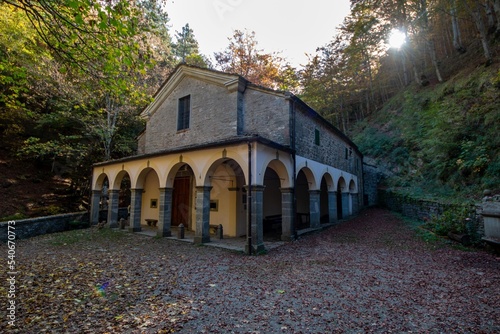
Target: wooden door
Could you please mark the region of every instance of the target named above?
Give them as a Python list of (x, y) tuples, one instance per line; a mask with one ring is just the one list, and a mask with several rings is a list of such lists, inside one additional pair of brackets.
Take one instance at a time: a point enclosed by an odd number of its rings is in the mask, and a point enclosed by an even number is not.
[(189, 227), (190, 203), (190, 179), (189, 175), (188, 177), (176, 177), (174, 181), (174, 186), (172, 198), (172, 226), (177, 226), (182, 223), (187, 229)]

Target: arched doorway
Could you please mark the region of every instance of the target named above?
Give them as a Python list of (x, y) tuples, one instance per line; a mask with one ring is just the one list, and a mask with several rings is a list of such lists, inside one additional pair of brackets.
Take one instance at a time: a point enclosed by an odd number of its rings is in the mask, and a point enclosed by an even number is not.
[(268, 167), (265, 172), (264, 178), (263, 207), (263, 228), (264, 238), (269, 239), (276, 239), (280, 240), (282, 229), (282, 206), (281, 181), (279, 175), (273, 169)]
[(176, 173), (173, 181), (172, 202), (171, 225), (174, 226), (179, 226), (181, 223), (188, 231), (193, 229), (192, 223), (193, 207), (193, 200), (194, 193), (193, 189), (194, 185), (194, 174), (191, 167), (187, 164), (182, 164)]
[(328, 187), (329, 189), (327, 182), (326, 177), (323, 177), (321, 181), (320, 190), (320, 220), (321, 224), (324, 224), (329, 223), (329, 200)]
[(338, 182), (337, 191), (337, 217), (339, 220), (343, 219), (345, 215), (349, 215), (347, 210), (345, 210), (346, 201), (344, 197), (344, 192), (346, 189), (346, 183), (343, 177), (341, 177)]
[(160, 184), (158, 175), (156, 171), (152, 168), (148, 168), (143, 171), (143, 184), (142, 191), (141, 214), (140, 222), (143, 227), (148, 226), (152, 228), (156, 226), (159, 219), (159, 210), (160, 188)]
[(310, 227), (310, 204), (309, 183), (305, 173), (302, 168), (297, 175), (295, 187), (296, 191), (297, 206), (296, 211), (296, 229), (298, 230), (308, 228)]
[[(207, 180), (208, 184), (211, 188), (210, 193), (210, 204), (209, 223), (212, 227), (222, 225), (223, 234), (234, 237), (237, 236), (242, 236), (246, 234), (246, 205), (245, 196), (246, 192), (244, 188), (245, 180), (244, 173), (240, 165), (235, 160), (228, 158), (223, 158), (214, 162), (207, 172)], [(215, 232), (215, 228), (211, 228), (210, 231)]]

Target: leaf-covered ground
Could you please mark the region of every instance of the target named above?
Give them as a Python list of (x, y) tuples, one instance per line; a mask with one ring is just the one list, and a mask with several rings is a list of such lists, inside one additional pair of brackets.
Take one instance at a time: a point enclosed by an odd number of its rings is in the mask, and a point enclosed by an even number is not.
[[(264, 255), (251, 257), (231, 251), (114, 231), (89, 229), (45, 236), (16, 242), (17, 277), (16, 288), (17, 318), (15, 327), (8, 327), (4, 316), (0, 330), (16, 333), (338, 333), (416, 333), (492, 333), (500, 331), (500, 259), (494, 255), (482, 252), (458, 250), (445, 245), (428, 244), (417, 238), (412, 230), (392, 213), (378, 209), (369, 209), (357, 218), (275, 249)], [(6, 261), (2, 261), (0, 273), (2, 279), (1, 294), (4, 306), (7, 302)], [(2, 243), (2, 253), (7, 254), (6, 245)]]

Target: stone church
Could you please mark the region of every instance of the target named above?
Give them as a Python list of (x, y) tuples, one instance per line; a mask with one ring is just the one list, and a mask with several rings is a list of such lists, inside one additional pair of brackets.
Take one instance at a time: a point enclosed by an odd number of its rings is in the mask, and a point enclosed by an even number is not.
[(264, 250), (264, 235), (270, 231), (276, 232), (282, 240), (292, 240), (300, 229), (317, 228), (357, 214), (363, 204), (363, 156), (350, 139), (297, 97), (289, 92), (276, 91), (253, 84), (241, 76), (182, 64), (177, 67), (156, 94), (152, 103), (144, 109), (141, 115), (146, 121), (146, 128), (138, 138), (138, 155), (95, 164), (93, 170), (91, 221), (97, 224), (103, 186), (108, 188), (108, 222), (115, 224), (118, 218), (119, 192), (124, 177), (130, 181), (130, 230), (139, 232), (150, 222), (157, 222), (157, 236), (171, 236), (173, 228), (181, 224), (195, 234), (194, 243), (210, 243), (211, 227), (222, 225), (224, 233), (227, 237), (251, 236), (251, 247), (255, 252)]

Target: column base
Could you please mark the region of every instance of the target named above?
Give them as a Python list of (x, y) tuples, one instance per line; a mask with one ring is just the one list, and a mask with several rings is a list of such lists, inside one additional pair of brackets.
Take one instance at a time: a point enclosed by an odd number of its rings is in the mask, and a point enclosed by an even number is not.
[(208, 243), (210, 242), (210, 238), (209, 236), (205, 236), (199, 237), (200, 236), (195, 236), (194, 239), (194, 244), (201, 244)]
[(285, 242), (293, 241), (295, 240), (295, 236), (291, 235), (292, 236), (288, 235), (281, 235), (281, 241), (287, 241)]
[(129, 232), (141, 232), (142, 228), (140, 227), (129, 227)]
[(163, 232), (162, 231), (158, 231), (156, 235), (158, 237), (172, 237), (172, 235), (171, 231), (167, 231)]
[[(261, 254), (266, 253), (267, 251), (263, 243), (258, 245), (252, 245), (252, 254), (258, 255)], [(245, 247), (245, 253), (248, 254), (248, 244), (246, 244)]]

